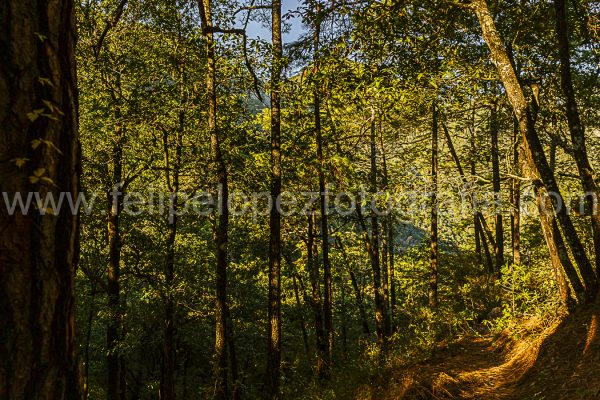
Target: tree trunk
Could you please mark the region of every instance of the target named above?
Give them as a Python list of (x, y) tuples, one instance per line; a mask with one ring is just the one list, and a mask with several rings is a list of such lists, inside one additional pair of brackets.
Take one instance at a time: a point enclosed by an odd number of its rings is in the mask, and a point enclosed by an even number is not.
[(569, 42), (566, 5), (564, 0), (554, 0), (556, 20), (556, 29), (559, 49), (561, 73), (561, 87), (566, 100), (566, 114), (570, 133), (572, 141), (573, 155), (576, 162), (581, 182), (586, 195), (586, 201), (591, 214), (592, 231), (595, 254), (595, 262), (596, 276), (600, 278), (600, 212), (598, 212), (598, 204), (600, 193), (595, 181), (596, 177), (589, 161), (585, 140), (584, 126), (581, 121), (579, 113), (572, 81), (569, 48)]
[(430, 306), (436, 308), (438, 304), (438, 216), (437, 191), (438, 169), (438, 132), (437, 109), (434, 101), (432, 108), (432, 138), (431, 155), (432, 187), (431, 192), (430, 249), (430, 265), (429, 288), (428, 297)]
[(215, 311), (215, 346), (214, 361), (215, 399), (222, 400), (227, 399), (228, 395), (227, 346), (227, 267), (229, 210), (228, 205), (228, 179), (227, 168), (221, 147), (222, 140), (221, 133), (217, 123), (216, 62), (215, 43), (212, 31), (213, 25), (212, 17), (211, 0), (202, 0), (199, 4), (203, 33), (206, 39), (207, 47), (207, 66), (206, 87), (208, 103), (207, 128), (210, 134), (211, 150), (214, 160), (218, 185), (219, 197), (218, 218), (215, 234), (216, 256), (216, 288)]
[(319, 189), (320, 193), (320, 204), (322, 253), (324, 280), (323, 312), (326, 341), (326, 363), (325, 368), (329, 368), (332, 364), (333, 344), (334, 337), (333, 334), (332, 299), (333, 294), (332, 289), (332, 281), (331, 268), (329, 256), (329, 232), (325, 177), (325, 161), (323, 153), (323, 144), (321, 124), (320, 105), (320, 86), (318, 74), (319, 66), (318, 56), (320, 37), (320, 29), (321, 7), (317, 2), (315, 13), (315, 28), (313, 44), (314, 50), (313, 60), (315, 65), (314, 111), (317, 152)]
[[(520, 198), (521, 184), (519, 179), (515, 178), (512, 182), (511, 191), (511, 221), (512, 243), (513, 264), (517, 265), (521, 265), (520, 242)], [(520, 176), (521, 172), (521, 163), (519, 154), (520, 142), (518, 132), (518, 122), (515, 117), (514, 121), (513, 138), (513, 172), (516, 176)]]
[(495, 273), (498, 278), (501, 274), (501, 269), (504, 264), (504, 249), (503, 226), (503, 222), (501, 204), (501, 190), (499, 152), (498, 137), (499, 126), (498, 125), (497, 104), (492, 104), (490, 116), (490, 129), (492, 146), (491, 147), (492, 168), (493, 176), (493, 187), (496, 204), (495, 217)]
[(389, 268), (390, 294), (390, 308), (389, 312), (390, 316), (390, 328), (393, 333), (394, 330), (394, 316), (396, 304), (396, 290), (395, 275), (394, 252), (395, 251), (394, 244), (394, 221), (392, 216), (389, 220), (389, 224), (387, 233), (388, 237)]
[[(381, 237), (382, 243), (382, 276), (384, 300), (386, 313), (384, 322), (387, 336), (391, 335), (392, 329), (391, 323), (390, 290), (390, 275), (388, 267), (389, 245), (389, 228), (388, 223), (390, 219), (390, 214), (391, 210), (387, 210), (387, 214), (383, 216), (381, 225), (382, 231)], [(381, 151), (382, 169), (382, 188), (384, 192), (388, 192), (388, 186), (387, 163), (383, 139), (383, 133), (380, 126), (380, 133), (379, 138)]]
[(315, 259), (317, 253), (315, 244), (313, 228), (314, 214), (309, 214), (308, 219), (307, 248), (307, 261), (310, 278), (312, 292), (311, 305), (315, 320), (316, 357), (316, 372), (320, 377), (324, 370), (326, 348), (323, 325), (322, 307), (320, 289), (320, 276), (318, 264)]
[[(40, 192), (41, 199), (50, 194), (58, 201), (58, 192), (67, 192), (75, 201), (79, 193), (80, 158), (78, 138), (77, 111), (78, 105), (74, 54), (75, 48), (74, 3), (70, 0), (49, 0), (45, 2), (26, 0), (5, 0), (0, 5), (0, 24), (3, 28), (0, 44), (4, 54), (0, 74), (0, 120), (2, 127), (0, 138), (0, 192), (11, 201), (19, 194), (25, 201), (29, 193)], [(0, 210), (0, 346), (0, 398), (15, 400), (44, 400), (81, 399), (83, 391), (75, 337), (74, 276), (78, 259), (78, 216), (65, 206), (55, 216), (32, 208), (28, 210)], [(32, 110), (42, 109), (52, 118), (42, 115), (32, 115)], [(35, 170), (46, 179), (32, 179)], [(21, 167), (17, 165), (19, 158), (25, 162)], [(42, 83), (41, 77), (48, 79), (50, 83)]]
[(295, 271), (292, 275), (293, 282), (294, 296), (296, 301), (296, 305), (299, 311), (300, 315), (298, 319), (302, 335), (303, 343), (306, 356), (308, 361), (310, 362), (310, 352), (307, 333), (306, 327), (302, 313), (302, 305), (298, 288)]
[(370, 335), (370, 331), (368, 323), (366, 311), (364, 305), (362, 294), (357, 281), (354, 270), (353, 266), (348, 259), (346, 251), (342, 241), (338, 239), (338, 243), (342, 252), (344, 262), (348, 267), (349, 275), (351, 279), (351, 283), (355, 294), (355, 300), (361, 319), (363, 333), (366, 337)]
[(496, 66), (501, 79), (507, 92), (509, 100), (515, 112), (523, 138), (525, 154), (531, 171), (532, 178), (540, 180), (543, 185), (543, 190), (553, 194), (552, 201), (555, 215), (568, 245), (576, 262), (585, 286), (586, 296), (590, 301), (595, 297), (598, 287), (596, 276), (582, 245), (568, 212), (554, 175), (549, 166), (534, 125), (531, 113), (519, 82), (502, 41), (497, 31), (485, 0), (474, 0), (471, 4), (480, 22), (484, 38), (490, 48), (492, 60)]
[[(377, 339), (377, 343), (382, 349), (386, 343), (387, 331), (385, 321), (386, 314), (384, 296), (382, 285), (380, 260), (379, 245), (379, 226), (377, 214), (372, 209), (371, 214), (371, 244), (370, 249), (371, 263), (375, 295), (375, 319)], [(373, 110), (371, 123), (370, 146), (371, 153), (370, 158), (371, 163), (370, 184), (371, 195), (374, 196), (377, 192), (377, 156), (375, 130), (375, 114)]]
[[(122, 322), (123, 314), (120, 296), (120, 267), (121, 249), (120, 220), (124, 192), (122, 175), (123, 147), (125, 138), (120, 106), (113, 95), (114, 106), (115, 130), (114, 144), (112, 151), (112, 174), (111, 185), (108, 195), (108, 219), (107, 227), (108, 231), (109, 261), (107, 269), (107, 292), (109, 317), (106, 336), (107, 344), (107, 398), (110, 400), (122, 398), (125, 388), (121, 388), (121, 380), (122, 368), (119, 347), (122, 336)], [(120, 84), (120, 79), (117, 75), (117, 88)]]
[(281, 0), (272, 0), (272, 45), (271, 78), (271, 197), (273, 206), (270, 211), (269, 264), (268, 309), (268, 333), (267, 366), (265, 394), (266, 399), (280, 399), (280, 393), (281, 335), (281, 250), (281, 217), (276, 204), (281, 192), (281, 129), (280, 102), (282, 59), (281, 12)]

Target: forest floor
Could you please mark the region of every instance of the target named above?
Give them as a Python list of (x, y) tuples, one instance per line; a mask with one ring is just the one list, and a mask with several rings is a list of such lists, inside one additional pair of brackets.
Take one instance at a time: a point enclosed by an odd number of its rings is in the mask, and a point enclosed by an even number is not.
[(438, 350), (431, 359), (416, 364), (394, 368), (374, 384), (360, 388), (357, 399), (362, 400), (421, 399), (513, 399), (517, 400), (540, 399), (600, 399), (600, 304), (596, 303), (551, 323), (534, 318), (494, 336), (488, 335), (469, 337)]

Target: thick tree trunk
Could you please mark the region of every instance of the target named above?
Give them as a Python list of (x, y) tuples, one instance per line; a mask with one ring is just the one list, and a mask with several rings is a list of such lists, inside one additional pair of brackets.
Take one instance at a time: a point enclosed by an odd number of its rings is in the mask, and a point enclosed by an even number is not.
[(592, 231), (595, 254), (595, 262), (596, 276), (600, 279), (600, 211), (598, 211), (598, 205), (600, 193), (596, 184), (596, 177), (589, 161), (585, 140), (584, 126), (581, 121), (573, 86), (571, 72), (568, 29), (566, 5), (564, 0), (554, 0), (556, 20), (556, 29), (559, 49), (561, 72), (561, 87), (566, 100), (566, 114), (570, 133), (572, 141), (573, 155), (575, 159), (583, 188), (586, 193), (586, 202), (591, 214)]
[(215, 165), (218, 187), (219, 202), (217, 224), (215, 234), (216, 256), (216, 284), (215, 313), (215, 346), (214, 361), (215, 399), (223, 400), (228, 398), (227, 343), (227, 267), (229, 210), (228, 205), (228, 177), (226, 163), (222, 153), (221, 145), (222, 141), (221, 132), (218, 126), (217, 109), (216, 76), (216, 64), (215, 43), (212, 31), (213, 26), (211, 0), (200, 0), (199, 4), (203, 33), (206, 39), (207, 47), (207, 66), (206, 87), (208, 103), (207, 128), (210, 135), (211, 149)]
[(524, 148), (527, 161), (530, 167), (532, 178), (541, 181), (544, 191), (551, 193), (554, 211), (557, 220), (584, 282), (587, 299), (593, 299), (597, 293), (598, 285), (594, 270), (591, 265), (575, 229), (552, 171), (549, 166), (540, 141), (534, 126), (534, 122), (522, 89), (503, 43), (497, 31), (485, 0), (474, 0), (471, 4), (480, 22), (484, 38), (490, 48), (492, 60), (495, 64), (519, 123), (519, 127), (524, 139)]
[(500, 277), (501, 269), (504, 264), (504, 248), (503, 225), (503, 219), (501, 205), (501, 188), (500, 167), (499, 154), (498, 135), (499, 131), (497, 109), (497, 105), (492, 103), (490, 116), (491, 150), (493, 181), (493, 187), (495, 199), (497, 203), (495, 213), (495, 266), (494, 271), (497, 277)]
[(438, 304), (438, 206), (437, 202), (438, 158), (438, 123), (437, 110), (435, 102), (432, 107), (432, 127), (431, 162), (431, 178), (432, 182), (431, 195), (430, 244), (430, 264), (429, 287), (428, 297), (430, 306), (436, 308)]
[(314, 115), (316, 137), (319, 187), (320, 194), (321, 238), (324, 280), (323, 312), (326, 341), (326, 363), (325, 368), (329, 368), (332, 364), (333, 346), (334, 337), (333, 332), (332, 299), (332, 295), (333, 297), (331, 267), (329, 256), (329, 234), (327, 202), (326, 196), (325, 169), (325, 161), (323, 153), (323, 142), (321, 124), (320, 106), (321, 102), (320, 97), (320, 86), (318, 74), (319, 63), (318, 59), (319, 53), (321, 6), (317, 3), (315, 13), (315, 28), (313, 44), (314, 50), (313, 60), (315, 65)]
[(267, 366), (265, 388), (265, 399), (280, 399), (280, 393), (281, 335), (281, 216), (276, 205), (281, 192), (281, 181), (282, 177), (281, 164), (281, 123), (280, 106), (282, 59), (281, 12), (281, 0), (272, 0), (272, 46), (271, 79), (271, 191), (272, 206), (270, 211), (269, 264), (268, 311), (268, 331)]
[[(74, 53), (75, 49), (74, 2), (70, 0), (5, 0), (0, 3), (0, 22), (3, 32), (0, 36), (0, 47), (3, 51), (0, 73), (0, 121), (2, 128), (0, 139), (0, 192), (11, 201), (19, 194), (25, 202), (29, 193), (39, 192), (41, 197), (52, 195), (56, 201), (60, 192), (67, 192), (75, 200), (79, 194), (80, 157), (78, 139), (77, 110), (78, 105)], [(32, 206), (29, 210), (11, 212), (6, 208), (0, 208), (0, 349), (0, 398), (15, 400), (44, 400), (81, 399), (83, 391), (75, 337), (73, 285), (78, 258), (78, 216), (65, 206), (56, 214), (40, 212)], [(32, 111), (41, 109), (50, 116), (34, 115)], [(39, 174), (45, 179), (31, 179)], [(40, 78), (49, 79), (45, 84)]]

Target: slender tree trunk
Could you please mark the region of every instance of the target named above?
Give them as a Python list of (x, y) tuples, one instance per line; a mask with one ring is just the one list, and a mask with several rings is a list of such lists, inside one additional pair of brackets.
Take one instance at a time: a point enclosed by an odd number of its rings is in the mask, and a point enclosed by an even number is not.
[[(28, 0), (4, 0), (0, 5), (0, 25), (4, 31), (0, 38), (0, 46), (4, 53), (0, 70), (0, 119), (2, 130), (0, 137), (0, 191), (12, 201), (17, 194), (26, 200), (29, 193), (38, 192), (42, 198), (50, 194), (58, 201), (58, 192), (68, 192), (75, 200), (79, 194), (80, 161), (77, 114), (78, 104), (75, 67), (75, 3), (70, 0), (50, 0), (43, 2)], [(28, 211), (0, 211), (0, 398), (15, 400), (45, 400), (82, 399), (83, 391), (75, 337), (74, 278), (78, 260), (78, 240), (79, 218), (64, 206), (55, 216), (32, 208)], [(35, 170), (54, 184), (48, 185), (42, 180), (31, 179)], [(27, 114), (41, 108), (52, 118), (42, 115), (33, 118)], [(43, 84), (41, 77), (49, 79), (50, 84)], [(20, 167), (17, 159), (25, 160)]]
[[(270, 210), (269, 264), (268, 311), (268, 333), (267, 366), (265, 393), (265, 399), (280, 399), (280, 393), (281, 335), (281, 235), (281, 218), (278, 208), (274, 206)], [(277, 200), (281, 192), (281, 126), (280, 103), (282, 59), (281, 12), (281, 0), (272, 0), (272, 45), (271, 78), (271, 197), (273, 205), (277, 204)]]
[(353, 266), (348, 258), (347, 253), (344, 246), (342, 241), (338, 239), (338, 243), (342, 252), (344, 263), (348, 266), (348, 270), (351, 281), (352, 286), (355, 294), (355, 300), (361, 319), (363, 333), (366, 337), (370, 335), (370, 331), (366, 312), (361, 291), (357, 281)]
[(598, 207), (600, 192), (596, 183), (596, 175), (590, 164), (586, 148), (584, 127), (581, 121), (572, 81), (571, 71), (567, 15), (565, 0), (554, 0), (556, 20), (556, 28), (560, 58), (561, 76), (561, 87), (566, 100), (566, 114), (573, 147), (573, 155), (575, 159), (583, 188), (586, 193), (586, 202), (591, 214), (592, 231), (595, 254), (595, 262), (596, 276), (600, 278), (600, 214)]
[[(471, 195), (471, 200), (473, 209), (474, 225), (475, 244), (476, 260), (479, 265), (483, 265), (482, 252), (482, 242), (484, 246), (486, 241), (481, 239), (482, 233), (482, 228), (479, 219), (479, 212), (476, 200), (475, 188), (472, 188), (473, 192)], [(471, 118), (471, 126), (469, 127), (471, 152), (470, 157), (470, 172), (472, 177), (476, 177), (476, 159), (477, 155), (476, 151), (475, 130), (475, 110), (474, 108)], [(460, 172), (462, 169), (457, 155), (452, 145), (453, 150), (451, 153)], [(486, 259), (488, 267), (488, 270), (492, 269), (491, 259)], [(447, 138), (450, 136), (444, 123), (444, 132)], [(465, 176), (464, 180), (466, 186), (468, 183)], [(485, 251), (489, 252), (486, 246)]]
[[(173, 293), (175, 272), (175, 250), (177, 237), (178, 217), (178, 194), (180, 187), (180, 181), (179, 177), (181, 165), (183, 141), (183, 134), (185, 127), (185, 112), (179, 111), (179, 127), (175, 133), (175, 153), (172, 160), (170, 155), (168, 131), (163, 131), (163, 141), (166, 170), (166, 181), (170, 197), (170, 204), (167, 225), (166, 257), (164, 273), (165, 277), (165, 310), (163, 334), (164, 336), (161, 372), (160, 392), (161, 400), (174, 400), (176, 396), (175, 383), (176, 354), (175, 343), (175, 328), (174, 324), (175, 316)], [(182, 92), (181, 107), (185, 102), (185, 96)]]
[[(520, 242), (520, 198), (521, 184), (519, 179), (515, 178), (512, 182), (511, 193), (511, 221), (512, 243), (513, 264), (517, 265), (521, 265)], [(515, 117), (514, 121), (513, 138), (513, 173), (517, 176), (521, 176), (521, 163), (519, 155), (520, 142), (518, 132), (518, 122)]]
[(200, 0), (199, 5), (203, 31), (207, 44), (207, 66), (206, 87), (208, 103), (207, 128), (210, 135), (211, 147), (217, 176), (219, 201), (217, 224), (215, 235), (216, 253), (216, 288), (215, 311), (215, 348), (214, 361), (215, 399), (224, 400), (228, 398), (227, 343), (227, 270), (229, 208), (227, 203), (228, 199), (228, 177), (226, 164), (221, 147), (222, 140), (217, 117), (216, 68), (215, 40), (212, 31), (213, 26), (211, 0)]
[(311, 213), (308, 217), (307, 250), (307, 261), (310, 278), (312, 292), (311, 305), (313, 311), (315, 322), (316, 356), (316, 372), (320, 377), (324, 368), (326, 347), (324, 334), (322, 308), (320, 288), (320, 281), (319, 264), (315, 260), (317, 251), (316, 250), (313, 227), (314, 223), (314, 215)]
[(435, 101), (432, 107), (432, 134), (431, 157), (432, 184), (431, 199), (430, 256), (429, 294), (428, 294), (430, 307), (436, 308), (438, 304), (438, 215), (437, 192), (438, 168), (438, 128), (437, 111)]
[(91, 284), (91, 290), (90, 297), (87, 302), (89, 309), (88, 308), (87, 322), (85, 338), (84, 359), (84, 374), (83, 399), (88, 399), (89, 391), (89, 375), (90, 353), (91, 338), (94, 319), (94, 316), (96, 312), (95, 305), (96, 289), (97, 284), (94, 280)]
[(496, 66), (516, 115), (523, 138), (525, 154), (531, 171), (532, 178), (540, 180), (545, 191), (553, 194), (552, 199), (554, 211), (562, 232), (573, 256), (583, 280), (586, 292), (586, 297), (591, 300), (597, 294), (598, 284), (594, 270), (591, 265), (568, 213), (561, 193), (553, 173), (548, 164), (543, 148), (536, 131), (531, 113), (521, 87), (501, 38), (499, 36), (485, 0), (474, 0), (471, 5), (480, 22), (484, 38), (490, 48), (492, 60)]
[[(389, 228), (390, 214), (391, 210), (387, 210), (387, 214), (383, 216), (381, 225), (382, 231), (381, 237), (382, 243), (382, 275), (384, 299), (385, 307), (386, 311), (384, 324), (385, 322), (386, 335), (391, 335), (392, 329), (392, 324), (390, 300), (390, 291), (391, 281), (390, 283), (391, 274), (388, 268), (389, 244)], [(379, 138), (381, 151), (382, 169), (382, 188), (384, 192), (388, 192), (388, 185), (387, 162), (383, 139), (383, 133), (380, 125), (380, 133)]]
[[(107, 227), (108, 231), (109, 261), (107, 271), (107, 290), (109, 317), (106, 336), (107, 344), (107, 370), (108, 374), (107, 395), (109, 400), (119, 399), (123, 397), (125, 388), (121, 386), (122, 367), (119, 346), (122, 336), (122, 325), (123, 313), (120, 295), (120, 268), (121, 248), (120, 219), (124, 193), (122, 173), (123, 155), (123, 149), (125, 138), (125, 129), (121, 121), (122, 115), (119, 100), (113, 95), (115, 126), (115, 134), (112, 152), (112, 172), (111, 187), (108, 194), (108, 216)], [(120, 91), (120, 77), (117, 76), (116, 85)]]
[[(371, 214), (371, 244), (370, 248), (371, 262), (375, 295), (375, 319), (377, 339), (377, 344), (382, 348), (386, 345), (387, 331), (385, 322), (386, 316), (384, 296), (382, 285), (380, 260), (379, 229), (379, 224), (377, 215), (372, 209)], [(373, 110), (371, 123), (370, 146), (371, 153), (370, 157), (371, 165), (370, 190), (373, 197), (377, 192), (377, 156), (375, 130), (375, 114)], [(365, 240), (368, 242), (368, 235)], [(366, 228), (364, 230), (366, 235)]]
[(308, 361), (310, 362), (310, 350), (308, 341), (308, 337), (306, 327), (303, 316), (301, 312), (302, 308), (302, 303), (301, 303), (299, 291), (296, 278), (296, 273), (293, 273), (292, 276), (293, 282), (294, 296), (296, 301), (296, 305), (300, 313), (298, 320), (302, 335), (303, 343), (306, 356)]
[(231, 392), (231, 396), (232, 400), (241, 400), (241, 383), (239, 377), (239, 372), (236, 349), (234, 331), (234, 325), (228, 310), (228, 326), (227, 335), (229, 359), (231, 378), (233, 385)]
[(497, 104), (493, 103), (491, 107), (490, 119), (491, 147), (491, 151), (493, 179), (493, 187), (496, 204), (495, 217), (495, 273), (497, 277), (500, 277), (501, 269), (504, 264), (504, 248), (503, 225), (501, 190), (500, 166), (499, 157), (498, 135), (499, 131), (497, 109)]
[(313, 44), (314, 50), (313, 60), (315, 65), (314, 115), (317, 148), (318, 174), (320, 197), (320, 202), (322, 253), (324, 280), (323, 310), (325, 334), (326, 338), (326, 363), (325, 368), (329, 368), (332, 364), (333, 346), (334, 337), (333, 332), (332, 299), (332, 295), (333, 297), (331, 267), (329, 256), (329, 234), (326, 185), (325, 180), (325, 161), (323, 153), (323, 144), (321, 124), (320, 98), (319, 67), (319, 63), (318, 59), (319, 55), (321, 6), (317, 2), (315, 13), (315, 27)]
[(389, 224), (387, 232), (388, 238), (389, 266), (390, 295), (390, 328), (393, 333), (394, 330), (394, 318), (396, 303), (396, 289), (395, 272), (394, 253), (395, 249), (394, 244), (394, 220), (392, 215), (389, 220)]

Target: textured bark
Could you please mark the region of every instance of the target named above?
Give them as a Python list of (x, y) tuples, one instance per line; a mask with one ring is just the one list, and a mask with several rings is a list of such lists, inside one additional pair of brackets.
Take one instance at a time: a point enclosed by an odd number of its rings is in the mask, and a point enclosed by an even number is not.
[[(493, 188), (495, 197), (499, 206), (501, 203), (501, 186), (498, 135), (499, 131), (497, 109), (497, 105), (494, 103), (491, 107), (490, 119), (491, 147), (491, 151), (493, 179)], [(496, 276), (500, 277), (501, 269), (504, 264), (504, 247), (503, 226), (502, 209), (497, 209), (495, 216), (495, 266), (494, 271)]]
[(218, 126), (217, 109), (215, 41), (212, 31), (213, 26), (211, 0), (200, 0), (199, 4), (203, 33), (205, 37), (207, 46), (207, 65), (206, 88), (208, 101), (207, 126), (210, 136), (211, 147), (219, 191), (219, 202), (217, 224), (215, 232), (216, 262), (216, 271), (215, 322), (215, 348), (214, 359), (215, 399), (222, 400), (228, 399), (227, 342), (227, 267), (229, 210), (227, 204), (228, 194), (228, 176), (226, 162), (222, 153), (221, 145), (222, 141), (221, 132)]
[(518, 121), (523, 140), (526, 159), (530, 169), (530, 177), (541, 182), (543, 186), (542, 190), (553, 193), (553, 206), (555, 215), (565, 239), (583, 279), (587, 298), (591, 300), (595, 297), (598, 287), (598, 283), (593, 269), (586, 254), (564, 203), (564, 198), (561, 193), (553, 173), (550, 168), (535, 128), (533, 119), (522, 89), (503, 43), (497, 31), (485, 0), (474, 0), (471, 4), (479, 20), (485, 40), (491, 52), (491, 57), (501, 78)]
[[(75, 198), (79, 193), (80, 154), (78, 140), (77, 109), (78, 105), (74, 54), (75, 46), (74, 3), (69, 0), (4, 0), (0, 4), (0, 121), (2, 128), (0, 139), (0, 191), (12, 200), (18, 192), (25, 200), (29, 192), (40, 192), (42, 198), (51, 193), (58, 200), (58, 192), (67, 192)], [(57, 215), (43, 214), (33, 208), (22, 214), (18, 209), (10, 216), (5, 207), (0, 207), (0, 356), (0, 398), (15, 400), (44, 400), (81, 399), (83, 391), (76, 347), (74, 319), (74, 275), (78, 258), (78, 217), (65, 206)], [(40, 115), (34, 119), (30, 113), (41, 108), (53, 118)], [(31, 179), (35, 171), (53, 182)], [(24, 164), (19, 168), (15, 159), (24, 159)]]
[[(334, 337), (333, 332), (332, 299), (333, 294), (332, 287), (332, 283), (331, 266), (329, 256), (329, 232), (327, 203), (326, 194), (325, 171), (325, 161), (323, 153), (323, 142), (321, 125), (320, 96), (319, 77), (316, 76), (315, 82), (314, 99), (314, 118), (316, 137), (318, 169), (319, 190), (320, 192), (321, 238), (324, 279), (323, 313), (326, 342), (326, 369), (332, 365), (333, 346)], [(315, 28), (313, 44), (314, 50), (313, 60), (315, 65), (315, 76), (318, 75), (319, 57), (321, 6), (317, 3), (315, 13)]]
[(554, 0), (556, 20), (556, 28), (560, 58), (561, 76), (561, 87), (566, 100), (566, 113), (572, 144), (574, 158), (576, 162), (581, 182), (586, 194), (586, 201), (590, 211), (595, 258), (595, 266), (596, 276), (600, 279), (600, 212), (598, 206), (600, 192), (596, 183), (596, 175), (590, 164), (587, 152), (584, 127), (581, 121), (572, 81), (566, 5), (564, 0)]
[(434, 308), (438, 306), (438, 208), (437, 200), (438, 168), (438, 120), (435, 102), (432, 107), (432, 131), (431, 154), (431, 177), (432, 181), (431, 196), (430, 242), (430, 264), (429, 287), (428, 291), (429, 305)]
[(566, 273), (573, 287), (576, 296), (579, 301), (583, 300), (585, 294), (583, 286), (569, 257), (568, 252), (561, 235), (555, 216), (545, 211), (552, 206), (549, 200), (543, 198), (543, 191), (539, 191), (540, 193), (536, 196), (536, 200), (540, 213), (540, 222), (543, 234), (549, 250), (550, 259), (557, 282), (562, 303), (568, 306), (570, 299), (570, 288), (565, 276)]
[[(268, 306), (268, 331), (267, 366), (265, 386), (265, 399), (280, 399), (281, 351), (281, 216), (277, 207), (273, 206), (270, 212), (269, 235), (269, 267)], [(282, 56), (281, 13), (281, 0), (272, 0), (272, 33), (271, 90), (271, 194), (272, 204), (276, 205), (281, 192), (281, 181), (282, 177), (281, 164), (281, 88)]]

